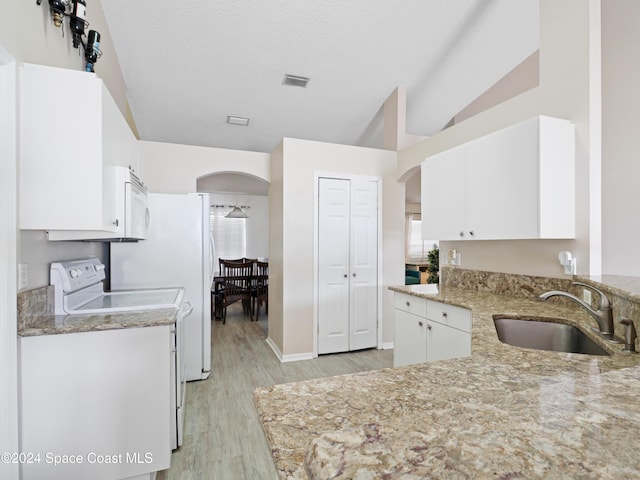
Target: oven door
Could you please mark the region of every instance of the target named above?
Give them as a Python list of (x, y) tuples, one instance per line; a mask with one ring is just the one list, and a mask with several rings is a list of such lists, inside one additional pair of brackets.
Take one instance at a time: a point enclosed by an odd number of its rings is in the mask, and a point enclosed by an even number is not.
[(148, 235), (148, 231), (150, 219), (150, 214), (148, 206), (148, 194), (146, 188), (133, 177), (131, 181), (125, 184), (125, 237), (135, 239), (146, 239)]

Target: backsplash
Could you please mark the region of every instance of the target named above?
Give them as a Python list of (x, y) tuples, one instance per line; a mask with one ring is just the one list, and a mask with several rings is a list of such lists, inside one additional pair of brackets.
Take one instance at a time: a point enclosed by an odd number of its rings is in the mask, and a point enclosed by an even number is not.
[(576, 288), (572, 286), (570, 279), (524, 275), (506, 273), (464, 269), (456, 267), (442, 266), (440, 272), (440, 285), (500, 294), (523, 296), (527, 298), (532, 298), (550, 290), (561, 290), (575, 292)]
[(23, 330), (30, 327), (30, 321), (35, 321), (44, 315), (54, 315), (54, 287), (50, 285), (29, 290), (22, 291), (17, 294), (17, 306), (18, 330)]
[[(563, 290), (581, 298), (583, 287), (572, 285), (572, 279), (511, 274), (507, 273), (463, 269), (458, 267), (442, 266), (440, 272), (440, 284), (444, 286), (455, 287), (479, 291), (533, 298), (549, 290)], [(637, 331), (640, 332), (640, 278), (634, 277), (615, 277), (611, 276), (593, 277), (578, 277), (574, 280), (592, 285), (605, 293), (612, 306), (615, 332), (619, 337), (624, 337), (624, 328), (619, 322), (621, 318), (625, 317), (633, 320)], [(548, 301), (571, 303), (568, 299), (560, 297), (556, 297)], [(597, 295), (593, 294), (592, 299), (592, 306), (597, 307)]]

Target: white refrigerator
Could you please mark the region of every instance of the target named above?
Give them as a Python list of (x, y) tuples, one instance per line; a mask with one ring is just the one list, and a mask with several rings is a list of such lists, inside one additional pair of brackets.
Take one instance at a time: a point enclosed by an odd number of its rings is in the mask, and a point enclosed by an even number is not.
[(193, 312), (184, 320), (184, 358), (186, 366), (186, 381), (206, 379), (211, 373), (211, 287), (213, 276), (213, 246), (210, 233), (210, 203), (208, 194), (158, 194), (150, 193), (149, 198), (150, 221), (147, 239), (133, 243), (111, 243), (110, 256), (110, 278), (112, 290), (166, 287), (183, 287), (185, 291), (184, 299), (193, 305)]

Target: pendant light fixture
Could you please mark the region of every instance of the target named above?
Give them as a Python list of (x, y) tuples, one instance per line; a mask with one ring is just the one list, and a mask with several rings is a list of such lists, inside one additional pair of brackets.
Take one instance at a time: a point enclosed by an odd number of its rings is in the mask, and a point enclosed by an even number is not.
[(227, 218), (249, 218), (247, 214), (238, 206), (237, 205), (233, 207), (233, 209), (224, 217)]

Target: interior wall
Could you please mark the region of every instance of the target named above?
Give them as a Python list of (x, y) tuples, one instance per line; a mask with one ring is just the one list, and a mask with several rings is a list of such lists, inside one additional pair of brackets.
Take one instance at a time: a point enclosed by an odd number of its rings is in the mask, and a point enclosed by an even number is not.
[(269, 306), (268, 327), (268, 342), (281, 356), (284, 349), (284, 310), (283, 305), (284, 293), (283, 268), (285, 248), (284, 227), (285, 216), (288, 208), (284, 201), (284, 146), (282, 140), (271, 154), (271, 165), (270, 169), (271, 179), (269, 186), (269, 199), (270, 203), (269, 222)]
[(635, 106), (640, 105), (640, 60), (636, 47), (640, 41), (640, 32), (636, 26), (640, 17), (640, 3), (635, 0), (608, 0), (602, 3), (602, 154), (604, 164), (602, 189), (603, 273), (638, 276), (640, 272), (640, 252), (637, 247), (637, 239), (640, 234), (640, 216), (638, 208), (640, 201), (640, 145), (637, 140), (640, 129), (640, 121)]
[(539, 51), (537, 51), (517, 66), (498, 82), (488, 90), (457, 114), (453, 117), (453, 124), (458, 123), (526, 91), (538, 86), (539, 82)]
[[(8, 49), (18, 62), (32, 63), (79, 70), (84, 70), (84, 58), (77, 49), (73, 48), (68, 28), (68, 18), (64, 24), (64, 38), (61, 29), (55, 27), (51, 21), (47, 1), (38, 6), (35, 1), (20, 1), (12, 0), (8, 3), (9, 9), (0, 18), (0, 43)], [(18, 246), (18, 262), (27, 265), (28, 277), (27, 290), (49, 284), (49, 265), (51, 261), (68, 259), (95, 254), (103, 260), (105, 255), (104, 245), (96, 242), (48, 242), (43, 231), (20, 231)], [(101, 49), (104, 55), (95, 65), (96, 74), (103, 79), (124, 115), (128, 112), (125, 91), (125, 85), (103, 12), (101, 0), (94, 0), (87, 8), (87, 19), (90, 23), (90, 28), (101, 32)]]
[[(395, 177), (396, 152), (286, 138), (283, 140), (282, 177), (282, 279), (283, 301), (282, 317), (273, 320), (282, 322), (283, 335), (282, 354), (295, 356), (313, 352), (313, 329), (315, 284), (314, 277), (314, 193), (316, 173), (378, 176), (382, 178), (383, 191), (381, 204), (383, 221), (382, 228), (382, 311), (380, 315), (383, 332), (383, 343), (390, 344), (393, 340), (394, 297), (388, 286), (402, 284), (404, 277), (404, 214), (405, 198), (404, 183), (398, 182)], [(276, 203), (272, 207), (272, 215), (279, 215)], [(280, 168), (274, 160), (274, 170)]]
[(151, 192), (162, 193), (188, 193), (197, 191), (197, 179), (218, 172), (237, 172), (253, 176), (266, 181), (270, 181), (270, 154), (263, 153), (158, 142), (140, 141), (141, 151), (141, 157), (145, 167), (144, 181)]
[[(0, 406), (0, 452), (17, 452), (19, 447), (18, 430), (18, 371), (17, 348), (17, 271), (16, 267), (17, 251), (17, 162), (16, 87), (17, 61), (0, 45), (0, 159), (0, 236)], [(17, 479), (19, 475), (18, 465), (10, 462), (0, 462), (0, 477), (10, 480)]]
[(600, 266), (599, 256), (600, 218), (599, 202), (600, 154), (598, 147), (599, 106), (597, 93), (600, 83), (599, 60), (599, 28), (593, 28), (599, 17), (599, 0), (568, 0), (561, 2), (550, 0), (540, 0), (540, 78), (538, 86), (475, 115), (413, 146), (398, 152), (398, 178), (403, 178), (427, 157), (540, 114), (554, 116), (572, 121), (576, 128), (576, 240), (465, 241), (441, 242), (440, 251), (456, 248), (461, 254), (461, 267), (491, 271), (549, 276), (564, 276), (556, 256), (561, 249), (571, 251), (577, 259), (578, 274), (599, 274)]
[[(38, 6), (35, 1), (25, 1), (9, 0), (9, 14), (0, 15), (0, 44), (4, 44), (21, 62), (38, 64), (80, 70), (84, 70), (85, 65), (83, 51), (73, 48), (67, 18), (63, 21), (64, 35), (61, 28), (54, 27), (51, 19), (48, 2), (44, 1)], [(87, 20), (90, 24), (88, 28), (100, 32), (101, 36), (100, 50), (104, 53), (95, 66), (95, 72), (105, 83), (122, 113), (127, 117), (128, 109), (125, 84), (119, 62), (109, 32), (102, 6), (102, 0), (93, 0), (87, 4)]]

